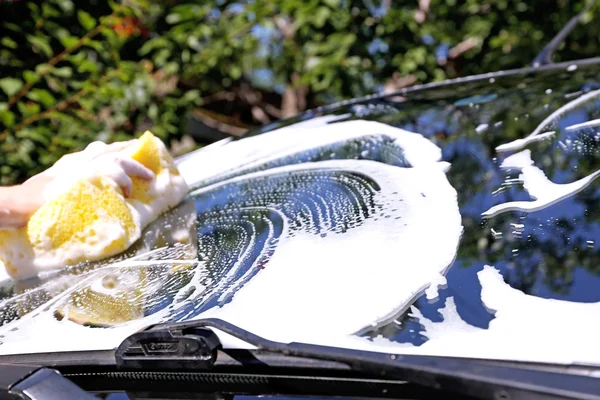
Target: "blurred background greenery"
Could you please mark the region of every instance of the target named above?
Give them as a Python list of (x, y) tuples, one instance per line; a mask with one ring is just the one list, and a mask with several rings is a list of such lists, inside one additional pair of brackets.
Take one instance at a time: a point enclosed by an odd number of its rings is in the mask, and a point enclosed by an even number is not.
[[(166, 141), (175, 155), (228, 135), (239, 136), (249, 128), (294, 115), (308, 108), (362, 95), (394, 91), (410, 85), (529, 65), (535, 56), (569, 19), (584, 8), (585, 1), (549, 0), (528, 1), (512, 0), (477, 1), (437, 0), (400, 1), (390, 0), (200, 0), (190, 1), (160, 0), (87, 1), (61, 0), (0, 0), (0, 185), (13, 184), (43, 170), (67, 152), (78, 150), (93, 140), (113, 141), (127, 139), (149, 129)], [(594, 7), (556, 53), (555, 61), (599, 56), (600, 24), (592, 22), (600, 7)]]

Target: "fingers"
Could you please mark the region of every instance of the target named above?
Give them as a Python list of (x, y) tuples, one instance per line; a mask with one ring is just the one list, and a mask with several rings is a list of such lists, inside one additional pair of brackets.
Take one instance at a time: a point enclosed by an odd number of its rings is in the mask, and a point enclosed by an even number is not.
[(142, 164), (134, 160), (128, 155), (121, 153), (121, 151), (136, 143), (137, 139), (108, 144), (98, 141), (89, 144), (82, 152), (70, 154), (63, 157), (51, 168), (42, 174), (46, 177), (53, 178), (65, 182), (91, 175), (103, 175), (115, 182), (121, 189), (125, 197), (130, 197), (132, 193), (132, 178), (138, 178), (146, 180), (153, 180), (155, 176), (154, 172)]
[(152, 171), (140, 163), (128, 157), (124, 157), (119, 159), (120, 165), (128, 176), (136, 177), (147, 180), (151, 180), (154, 179), (155, 175)]
[(84, 151), (87, 154), (93, 159), (109, 153), (119, 152), (133, 145), (137, 142), (137, 138), (125, 141), (119, 142), (115, 142), (110, 144), (106, 144), (100, 141), (96, 141), (89, 144)]
[(135, 144), (139, 140), (135, 139), (125, 141), (112, 143), (106, 146), (105, 152), (118, 152)]
[(105, 150), (108, 146), (106, 144), (100, 141), (96, 141), (91, 143), (83, 150), (83, 153), (90, 157), (92, 159), (104, 154)]
[(155, 175), (152, 171), (140, 163), (126, 156), (117, 153), (115, 154), (105, 154), (104, 157), (97, 158), (97, 163), (96, 170), (100, 173), (112, 179), (121, 189), (125, 197), (130, 197), (132, 193), (132, 176), (146, 180), (150, 180), (154, 179)]
[(122, 190), (125, 197), (130, 197), (132, 193), (133, 183), (130, 177), (121, 169), (115, 168), (114, 172), (106, 175), (115, 182)]

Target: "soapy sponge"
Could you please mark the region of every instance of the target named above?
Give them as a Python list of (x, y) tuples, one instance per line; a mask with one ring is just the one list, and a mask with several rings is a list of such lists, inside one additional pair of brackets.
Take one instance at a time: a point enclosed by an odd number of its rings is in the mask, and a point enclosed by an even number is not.
[(162, 141), (147, 131), (135, 145), (121, 151), (153, 171), (157, 177), (150, 182), (132, 176), (133, 188), (130, 198), (125, 198), (120, 188), (111, 180), (99, 174), (79, 180), (44, 204), (30, 219), (26, 227), (16, 230), (0, 230), (0, 265), (4, 265), (7, 272), (13, 279), (24, 279), (36, 275), (42, 271), (55, 269), (85, 261), (97, 260), (117, 254), (125, 250), (140, 238), (142, 230), (162, 213), (176, 206), (187, 193), (188, 187)]

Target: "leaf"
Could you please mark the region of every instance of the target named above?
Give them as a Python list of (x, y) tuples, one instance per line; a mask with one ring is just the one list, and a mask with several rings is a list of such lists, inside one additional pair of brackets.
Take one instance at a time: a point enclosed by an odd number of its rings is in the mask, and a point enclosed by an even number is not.
[(164, 49), (159, 50), (157, 54), (155, 55), (153, 60), (156, 65), (159, 65), (166, 64), (167, 60), (171, 55), (171, 51), (172, 50), (163, 48)]
[(319, 7), (313, 16), (313, 23), (316, 27), (320, 28), (324, 26), (325, 23), (331, 12), (329, 8), (325, 7)]
[(39, 7), (37, 4), (30, 2), (28, 2), (27, 5), (32, 15), (35, 19), (38, 19), (39, 17)]
[(35, 72), (27, 70), (26, 69), (23, 73), (23, 76), (26, 82), (32, 84), (33, 84), (37, 83), (40, 79), (40, 78)]
[(70, 78), (72, 75), (72, 71), (71, 67), (70, 67), (64, 66), (66, 67), (54, 68), (50, 71), (52, 75), (63, 78)]
[(46, 146), (50, 145), (50, 138), (49, 138), (38, 130), (39, 129), (21, 129), (16, 135), (17, 137), (22, 138), (27, 138), (38, 142), (44, 146)]
[(97, 52), (101, 53), (105, 48), (101, 42), (96, 40), (88, 40), (85, 45), (90, 47), (97, 51)]
[(84, 29), (89, 30), (93, 29), (96, 25), (96, 21), (90, 14), (85, 11), (81, 10), (80, 9), (77, 13), (78, 20)]
[(62, 14), (58, 10), (51, 6), (48, 2), (44, 2), (43, 4), (42, 2), (42, 13), (44, 17), (58, 17)]
[(240, 67), (236, 65), (232, 65), (229, 69), (229, 73), (232, 79), (236, 80), (240, 78), (242, 74), (242, 71)]
[(28, 35), (27, 36), (27, 40), (30, 42), (36, 52), (36, 48), (43, 53), (48, 57), (52, 57), (53, 51), (49, 43), (49, 42), (48, 38), (38, 36)]
[(155, 104), (157, 103), (153, 103), (149, 106), (148, 111), (148, 117), (152, 119), (153, 120), (157, 119), (158, 115), (158, 106)]
[(38, 113), (39, 113), (41, 108), (39, 104), (32, 102), (26, 102), (28, 103), (21, 102), (17, 102), (17, 107), (21, 113), (24, 117), (29, 117)]
[(93, 73), (98, 72), (99, 68), (98, 63), (88, 60), (84, 60), (79, 63), (77, 67), (77, 71), (81, 73)]
[(13, 126), (14, 125), (15, 117), (14, 113), (13, 113), (9, 111), (0, 111), (0, 120), (4, 126), (4, 127), (9, 128)]
[(12, 49), (16, 49), (18, 46), (16, 42), (12, 39), (8, 37), (3, 37), (1, 41), (2, 45), (4, 45), (4, 46)]
[(200, 91), (198, 90), (188, 90), (182, 97), (182, 101), (183, 99), (185, 103), (195, 104), (196, 105), (200, 105), (201, 101)]
[(72, 1), (73, 0), (57, 0), (56, 2), (62, 10), (66, 13), (70, 13), (73, 11), (74, 5)]
[(76, 44), (78, 42), (79, 38), (70, 35), (67, 35), (59, 37), (59, 39), (61, 43), (65, 48), (69, 48)]
[(94, 99), (90, 99), (80, 98), (78, 101), (79, 105), (85, 110), (88, 111), (93, 112), (96, 106), (96, 100)]
[(151, 52), (152, 50), (167, 46), (170, 44), (169, 40), (163, 37), (157, 37), (149, 40), (142, 45), (142, 46), (138, 51), (140, 55), (145, 55)]
[(51, 107), (55, 103), (55, 99), (53, 95), (48, 91), (44, 89), (34, 89), (26, 96), (30, 99), (36, 101), (40, 103), (46, 107)]
[(45, 79), (48, 86), (52, 91), (57, 92), (61, 92), (65, 90), (66, 90), (66, 86), (59, 80), (51, 76), (46, 76)]
[(36, 66), (36, 73), (41, 75), (45, 75), (46, 74), (52, 70), (52, 66), (48, 64), (44, 63)]
[(178, 13), (172, 13), (168, 15), (167, 15), (166, 19), (165, 19), (168, 24), (175, 24), (181, 21), (182, 19), (182, 15)]
[(0, 89), (1, 89), (9, 96), (11, 96), (15, 94), (22, 88), (23, 84), (24, 83), (20, 80), (15, 78), (8, 77), (0, 79)]
[(4, 23), (3, 26), (4, 27), (18, 33), (22, 32), (21, 31), (21, 27), (20, 29), (19, 25), (12, 23)]

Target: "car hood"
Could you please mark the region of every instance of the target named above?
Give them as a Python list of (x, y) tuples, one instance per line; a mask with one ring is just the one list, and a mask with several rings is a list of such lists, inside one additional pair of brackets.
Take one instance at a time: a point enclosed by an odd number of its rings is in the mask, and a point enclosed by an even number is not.
[[(505, 72), (418, 87), (382, 97), (358, 99), (320, 109), (251, 132), (246, 138), (215, 144), (178, 159), (179, 168), (192, 189), (184, 202), (148, 227), (139, 242), (123, 254), (100, 262), (78, 265), (24, 282), (5, 281), (0, 296), (0, 354), (112, 349), (130, 334), (155, 323), (213, 317), (223, 319), (271, 340), (304, 342), (386, 352), (570, 363), (599, 363), (600, 353), (593, 341), (600, 333), (599, 219), (597, 174), (600, 169), (600, 75), (595, 61)], [(226, 347), (249, 347), (220, 333)]]

